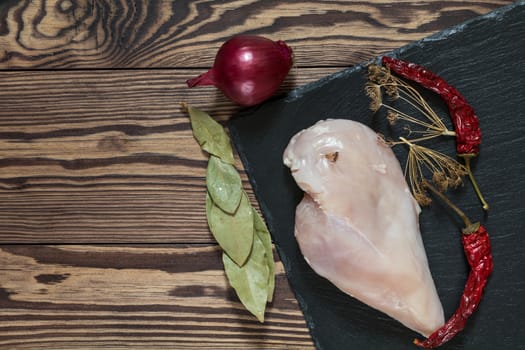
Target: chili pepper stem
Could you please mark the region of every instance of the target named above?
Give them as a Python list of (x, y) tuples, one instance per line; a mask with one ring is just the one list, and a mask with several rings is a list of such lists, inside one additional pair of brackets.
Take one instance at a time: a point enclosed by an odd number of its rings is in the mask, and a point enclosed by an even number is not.
[(448, 206), (461, 218), (465, 225), (465, 228), (462, 230), (463, 234), (469, 234), (477, 231), (480, 225), (479, 222), (472, 223), (465, 213), (458, 207), (448, 198), (431, 184), (427, 181), (423, 179), (422, 185), (428, 189), (432, 192), (437, 196)]
[(469, 178), (478, 197), (481, 202), (482, 206), (485, 211), (488, 211), (489, 207), (489, 206), (485, 199), (484, 198), (471, 170), (470, 161), (471, 158), (475, 157), (475, 154), (462, 154), (457, 156), (463, 158), (467, 171)]

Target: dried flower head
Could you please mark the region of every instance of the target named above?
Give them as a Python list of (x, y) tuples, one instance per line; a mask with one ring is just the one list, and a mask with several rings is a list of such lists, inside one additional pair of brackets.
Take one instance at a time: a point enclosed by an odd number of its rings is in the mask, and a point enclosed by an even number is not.
[(367, 95), (370, 99), (371, 100), (370, 105), (370, 109), (375, 112), (376, 111), (382, 106), (382, 94), (380, 85), (374, 83), (368, 82), (365, 86), (365, 91)]
[(396, 83), (389, 83), (391, 84), (387, 84), (383, 85), (385, 90), (386, 95), (388, 96), (390, 100), (397, 100), (400, 96), (398, 86)]
[(448, 189), (450, 180), (446, 175), (445, 173), (440, 171), (437, 171), (433, 173), (432, 178), (432, 182), (435, 184), (439, 191), (444, 192)]
[(389, 124), (394, 126), (399, 118), (399, 114), (390, 110), (387, 113), (386, 117)]
[(463, 181), (462, 176), (464, 176), (464, 173), (460, 174), (456, 174), (456, 176), (455, 177), (450, 179), (449, 182), (450, 187), (455, 189), (456, 188), (463, 184)]
[(427, 192), (420, 192), (416, 194), (415, 193), (414, 197), (420, 206), (426, 206), (430, 205), (432, 201), (430, 197), (425, 193)]
[(377, 65), (373, 64), (374, 65), (369, 65), (368, 70), (368, 76), (369, 80), (376, 83), (380, 85), (384, 85), (389, 83), (390, 82), (391, 82), (393, 76), (391, 74), (389, 69), (382, 66)]
[(381, 75), (381, 71), (383, 68), (383, 67), (373, 64), (372, 64), (368, 66), (368, 77), (369, 81), (378, 83), (379, 78)]
[(405, 168), (405, 174), (408, 178), (414, 196), (419, 203), (418, 197), (423, 198), (426, 194), (423, 184), (426, 180), (426, 174), (431, 174), (432, 181), (440, 191), (444, 192), (450, 187), (454, 188), (458, 186), (462, 183), (462, 177), (468, 173), (465, 166), (453, 159), (447, 155), (420, 145), (415, 144), (401, 137), (400, 140), (409, 147), (407, 162)]
[[(448, 130), (446, 126), (442, 120), (430, 106), (416, 89), (403, 80), (391, 74), (390, 69), (375, 65), (368, 66), (368, 75), (369, 81), (365, 86), (366, 93), (370, 97), (371, 101), (370, 108), (375, 111), (382, 107), (397, 114), (396, 120), (404, 120), (419, 128), (413, 132), (409, 129), (410, 133), (417, 134), (411, 141), (415, 142), (432, 138), (444, 135), (455, 136), (453, 131)], [(420, 116), (416, 117), (401, 111), (395, 107), (383, 102), (382, 94), (384, 93), (388, 98), (388, 100), (399, 100), (405, 102), (416, 110)]]

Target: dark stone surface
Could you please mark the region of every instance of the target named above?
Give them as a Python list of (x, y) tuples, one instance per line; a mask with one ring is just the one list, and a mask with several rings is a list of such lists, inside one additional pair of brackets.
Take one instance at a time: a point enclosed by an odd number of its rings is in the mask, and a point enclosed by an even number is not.
[[(512, 5), (397, 50), (390, 54), (425, 66), (444, 78), (461, 92), (476, 110), (483, 133), (480, 155), (474, 162), (475, 175), (491, 207), (488, 215), (483, 212), (469, 182), (450, 196), (472, 218), (483, 222), (491, 234), (495, 267), (480, 308), (471, 319), (465, 330), (441, 349), (521, 349), (525, 340), (522, 324), (525, 320), (525, 235), (523, 222), (525, 215), (524, 197), (525, 175), (525, 0)], [(235, 145), (240, 154), (292, 285), (318, 349), (412, 349), (411, 341), (417, 335), (395, 321), (348, 296), (314, 273), (304, 261), (293, 235), (295, 208), (302, 195), (282, 161), (282, 153), (290, 138), (297, 132), (324, 118), (347, 118), (361, 121), (388, 135), (394, 131), (386, 128), (380, 115), (373, 115), (368, 108), (369, 102), (363, 91), (367, 63), (345, 70), (293, 91), (286, 95), (241, 113), (229, 125)], [(430, 265), (447, 318), (456, 310), (468, 271), (459, 240), (459, 222), (436, 201), (421, 214), (421, 229)], [(452, 139), (432, 141), (431, 146), (454, 156), (454, 143)], [(426, 94), (435, 108), (449, 124), (446, 108), (433, 94)], [(406, 158), (406, 150), (398, 146), (393, 149), (403, 165)]]

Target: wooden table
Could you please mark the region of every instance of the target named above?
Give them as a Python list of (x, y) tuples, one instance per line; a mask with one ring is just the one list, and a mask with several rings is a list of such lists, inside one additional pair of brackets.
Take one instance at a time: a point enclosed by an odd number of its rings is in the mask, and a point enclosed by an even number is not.
[[(239, 109), (213, 88), (187, 89), (184, 81), (210, 68), (219, 45), (232, 35), (246, 32), (284, 40), (295, 49), (295, 66), (280, 92), (286, 91), (512, 2), (507, 0), (471, 1), (297, 1), (39, 0), (3, 0), (0, 5), (0, 349), (314, 349), (314, 344), (279, 261), (277, 265), (277, 289), (263, 325), (243, 309), (223, 274), (220, 252), (208, 230), (204, 211), (206, 158), (193, 139), (187, 117), (178, 104), (183, 101), (202, 109), (224, 122)], [(242, 178), (253, 205), (257, 205), (245, 173)]]

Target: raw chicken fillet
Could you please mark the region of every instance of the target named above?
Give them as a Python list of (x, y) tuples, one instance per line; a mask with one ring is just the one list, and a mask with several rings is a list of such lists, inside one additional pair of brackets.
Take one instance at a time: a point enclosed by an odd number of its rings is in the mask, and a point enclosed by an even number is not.
[(313, 270), (330, 281), (341, 290), (374, 308), (383, 312), (420, 334), (427, 336), (444, 324), (444, 313), (429, 268), (419, 228), (418, 218), (420, 209), (410, 192), (399, 163), (389, 146), (370, 128), (358, 122), (340, 119), (322, 121), (294, 136), (284, 152), (284, 164), (289, 167), (296, 182), (306, 195), (296, 209), (295, 226), (295, 235), (304, 257)]

